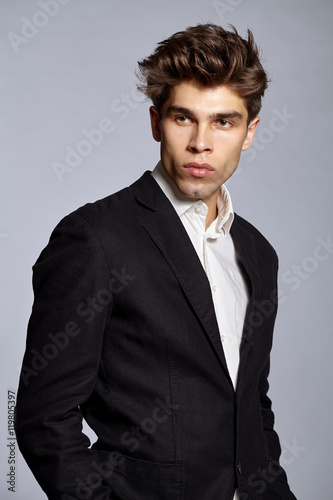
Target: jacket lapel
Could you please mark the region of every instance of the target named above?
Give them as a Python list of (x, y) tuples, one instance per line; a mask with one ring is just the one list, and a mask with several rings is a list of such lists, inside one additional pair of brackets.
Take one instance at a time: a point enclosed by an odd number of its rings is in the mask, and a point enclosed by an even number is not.
[(138, 181), (131, 186), (134, 195), (139, 203), (150, 209), (149, 215), (146, 213), (141, 222), (146, 231), (157, 246), (173, 271), (206, 333), (212, 346), (216, 352), (217, 356), (227, 375), (230, 379), (221, 342), (209, 282), (195, 250), (179, 217), (171, 204), (149, 172), (146, 172)]
[(254, 235), (247, 230), (241, 223), (239, 218), (235, 213), (235, 218), (231, 230), (231, 234), (236, 248), (249, 280), (250, 292), (250, 299), (247, 308), (244, 324), (241, 344), (240, 349), (240, 361), (238, 373), (237, 388), (237, 393), (240, 394), (250, 357), (254, 345), (253, 338), (253, 316), (255, 300), (259, 293), (260, 289), (260, 285), (259, 264), (255, 244)]
[[(231, 235), (243, 266), (249, 279), (250, 287), (250, 292), (251, 298), (258, 295), (260, 283), (259, 264), (255, 244), (254, 235), (245, 228), (241, 223), (239, 217), (235, 213), (234, 221), (231, 230)], [(251, 332), (245, 335), (248, 336)]]

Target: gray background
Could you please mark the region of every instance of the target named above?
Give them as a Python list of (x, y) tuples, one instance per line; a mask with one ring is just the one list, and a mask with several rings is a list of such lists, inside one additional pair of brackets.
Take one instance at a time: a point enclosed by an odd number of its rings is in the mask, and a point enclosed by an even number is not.
[[(148, 117), (148, 105), (135, 91), (136, 61), (151, 53), (156, 43), (174, 32), (200, 22), (233, 23), (242, 35), (249, 26), (261, 48), (272, 82), (265, 98), (258, 136), (250, 151), (243, 155), (238, 171), (228, 183), (235, 211), (255, 224), (271, 242), (279, 254), (281, 303), (276, 327), (270, 381), (277, 428), (283, 448), (283, 463), (288, 473), (290, 483), (298, 499), (332, 498), (332, 425), (331, 316), (332, 248), (323, 246), (332, 236), (331, 198), (332, 182), (331, 156), (332, 88), (332, 18), (333, 4), (331, 0), (227, 0), (218, 2), (202, 0), (126, 0), (120, 1), (94, 0), (59, 0), (58, 11), (46, 16), (37, 0), (1, 0), (1, 149), (1, 201), (0, 224), (1, 280), (1, 335), (0, 490), (2, 499), (37, 500), (45, 498), (22, 458), (18, 456), (16, 493), (7, 492), (7, 390), (17, 387), (28, 319), (32, 304), (31, 267), (46, 243), (53, 228), (62, 217), (82, 204), (105, 196), (134, 181), (144, 170), (153, 168), (159, 157), (159, 147), (151, 138)], [(114, 130), (104, 136), (101, 143), (90, 148), (77, 166), (57, 177), (53, 162), (65, 163), (66, 147), (76, 148), (85, 137), (82, 131), (95, 129), (105, 117), (112, 121)], [(27, 32), (27, 20), (40, 26)]]

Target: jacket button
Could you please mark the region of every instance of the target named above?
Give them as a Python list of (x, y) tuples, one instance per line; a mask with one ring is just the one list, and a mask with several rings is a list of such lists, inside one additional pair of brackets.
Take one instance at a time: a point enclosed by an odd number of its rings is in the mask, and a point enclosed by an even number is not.
[(241, 466), (241, 462), (239, 460), (237, 467), (238, 473), (241, 474), (242, 472)]

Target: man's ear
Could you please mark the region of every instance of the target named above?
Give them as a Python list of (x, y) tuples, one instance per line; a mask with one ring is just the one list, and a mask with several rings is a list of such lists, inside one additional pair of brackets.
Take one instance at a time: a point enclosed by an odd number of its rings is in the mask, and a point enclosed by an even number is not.
[(161, 141), (160, 114), (156, 107), (155, 106), (151, 106), (149, 110), (150, 114), (151, 128), (153, 137), (157, 142)]
[(255, 135), (258, 126), (260, 121), (260, 117), (257, 117), (252, 120), (248, 126), (247, 133), (244, 142), (243, 141), (242, 151), (244, 151), (248, 150), (251, 145)]

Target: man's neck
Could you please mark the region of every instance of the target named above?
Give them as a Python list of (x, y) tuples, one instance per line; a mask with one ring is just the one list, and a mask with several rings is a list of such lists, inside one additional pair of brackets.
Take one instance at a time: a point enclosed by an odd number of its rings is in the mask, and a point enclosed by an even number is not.
[(206, 231), (207, 229), (216, 218), (218, 214), (217, 203), (218, 193), (215, 194), (210, 197), (204, 199), (200, 201), (202, 201), (206, 204), (208, 208), (208, 212), (206, 217), (205, 226)]

